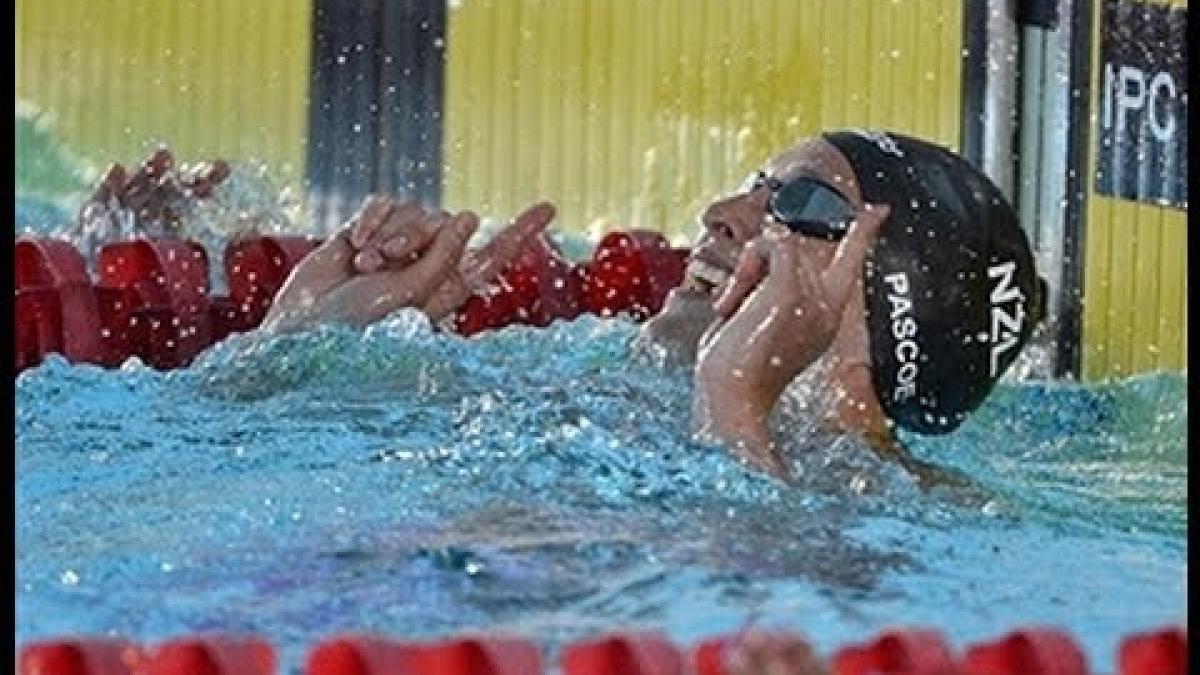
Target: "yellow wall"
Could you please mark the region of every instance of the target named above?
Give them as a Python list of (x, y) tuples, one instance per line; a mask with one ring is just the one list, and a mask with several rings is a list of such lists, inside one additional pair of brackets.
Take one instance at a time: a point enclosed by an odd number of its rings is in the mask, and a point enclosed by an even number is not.
[[(1084, 377), (1091, 380), (1123, 376), (1159, 369), (1187, 369), (1187, 211), (1100, 196), (1090, 192), (1085, 237), (1085, 257), (1082, 364)], [(1093, 42), (1093, 93), (1101, 87), (1102, 67), (1099, 63), (1099, 37), (1102, 2), (1095, 2)], [(1090, 177), (1095, 175), (1095, 138), (1092, 142)], [(1186, 0), (1157, 2), (1158, 4), (1187, 7)], [(1092, 130), (1097, 112), (1092, 110)], [(1089, 191), (1094, 190), (1094, 183), (1089, 180)]]
[(560, 205), (558, 228), (596, 232), (617, 227), (648, 227), (691, 239), (698, 209), (715, 194), (735, 188), (751, 170), (798, 139), (824, 129), (857, 125), (887, 127), (959, 146), (962, 0), (476, 0), (463, 0), (449, 3), (447, 54), (444, 200), (448, 208), (471, 208), (505, 218), (535, 199), (550, 198)]
[(16, 95), (55, 115), (57, 132), (72, 151), (101, 166), (113, 161), (136, 163), (161, 141), (170, 144), (181, 162), (217, 158), (267, 162), (271, 176), (283, 182), (299, 183), (304, 171), (311, 9), (310, 0), (17, 0)]

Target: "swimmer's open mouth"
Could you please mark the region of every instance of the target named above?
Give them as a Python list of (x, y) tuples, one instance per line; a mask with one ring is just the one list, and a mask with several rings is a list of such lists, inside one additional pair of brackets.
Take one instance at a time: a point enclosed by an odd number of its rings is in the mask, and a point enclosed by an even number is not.
[(722, 288), (730, 277), (730, 272), (710, 262), (694, 258), (689, 261), (684, 277), (684, 286), (712, 295)]

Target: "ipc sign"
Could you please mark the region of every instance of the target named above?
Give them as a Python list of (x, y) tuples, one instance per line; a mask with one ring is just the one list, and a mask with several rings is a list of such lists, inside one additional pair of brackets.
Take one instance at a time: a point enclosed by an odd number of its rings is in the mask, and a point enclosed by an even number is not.
[(1112, 0), (1105, 0), (1100, 38), (1100, 86), (1098, 107), (1096, 194), (1184, 209), (1187, 205), (1187, 75), (1186, 8)]

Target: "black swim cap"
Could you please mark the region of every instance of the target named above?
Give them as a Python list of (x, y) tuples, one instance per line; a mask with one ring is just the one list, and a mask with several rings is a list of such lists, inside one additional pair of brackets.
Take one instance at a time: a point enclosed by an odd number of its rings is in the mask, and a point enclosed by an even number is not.
[(866, 316), (870, 338), (874, 388), (885, 412), (899, 427), (926, 434), (946, 434), (958, 427), (967, 414), (979, 406), (1022, 349), (1045, 312), (1045, 282), (1037, 276), (1029, 243), (1012, 207), (987, 176), (954, 153), (931, 143), (899, 134), (870, 131), (843, 131), (824, 134), (823, 138), (843, 153), (855, 171), (865, 203), (887, 204), (892, 209), (865, 261)]

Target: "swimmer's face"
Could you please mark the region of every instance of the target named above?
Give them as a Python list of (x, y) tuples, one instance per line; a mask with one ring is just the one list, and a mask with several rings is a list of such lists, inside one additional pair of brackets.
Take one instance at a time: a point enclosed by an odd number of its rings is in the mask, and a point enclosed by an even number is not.
[[(769, 223), (768, 206), (772, 192), (765, 184), (753, 190), (748, 180), (739, 190), (710, 204), (701, 214), (702, 231), (692, 250), (683, 281), (668, 297), (663, 310), (642, 327), (643, 339), (658, 343), (677, 353), (682, 360), (693, 361), (699, 336), (715, 317), (711, 306), (728, 281), (744, 245), (758, 236)], [(859, 211), (864, 205), (853, 169), (843, 154), (825, 140), (817, 138), (804, 141), (769, 161), (762, 169), (766, 176), (785, 182), (800, 177), (816, 178), (834, 188)], [(838, 248), (836, 242), (793, 234), (826, 266)]]

